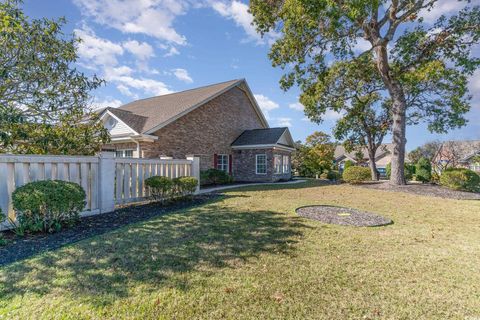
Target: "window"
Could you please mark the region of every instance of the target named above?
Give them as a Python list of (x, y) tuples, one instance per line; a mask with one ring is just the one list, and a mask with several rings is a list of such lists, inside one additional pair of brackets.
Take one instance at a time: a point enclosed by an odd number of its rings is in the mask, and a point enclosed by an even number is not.
[(284, 154), (283, 159), (283, 173), (289, 173), (290, 171), (290, 169), (289, 156), (285, 156)]
[(267, 172), (267, 158), (265, 154), (257, 154), (256, 157), (256, 174), (266, 174)]
[(218, 170), (222, 170), (222, 171), (226, 172), (230, 171), (228, 169), (229, 165), (228, 161), (229, 157), (228, 155), (224, 155), (220, 154), (221, 155), (217, 155), (217, 162), (216, 166)]
[(274, 173), (277, 174), (281, 174), (282, 172), (282, 156), (280, 155), (274, 155)]
[(116, 150), (116, 157), (119, 158), (133, 158), (133, 150), (129, 149), (125, 149), (127, 150)]

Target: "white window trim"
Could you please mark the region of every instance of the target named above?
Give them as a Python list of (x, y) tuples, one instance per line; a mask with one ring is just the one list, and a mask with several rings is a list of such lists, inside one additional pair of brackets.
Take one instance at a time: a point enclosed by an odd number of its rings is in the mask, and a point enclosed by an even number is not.
[[(256, 175), (267, 175), (268, 169), (267, 165), (268, 163), (267, 159), (267, 155), (265, 154), (256, 154), (255, 157), (255, 171)], [(265, 158), (265, 172), (263, 173), (259, 173), (258, 170), (258, 157), (260, 156), (264, 156)]]
[[(229, 173), (229, 164), (230, 166), (229, 159), (229, 155), (227, 154), (217, 154), (217, 159), (216, 168), (217, 170), (221, 170), (227, 173)], [(226, 170), (223, 170), (218, 168), (218, 163), (220, 155), (221, 157), (225, 156), (226, 158)]]
[[(283, 155), (282, 158), (282, 171), (285, 175), (286, 174), (290, 173), (291, 170), (290, 165), (290, 156), (288, 155)], [(287, 160), (285, 164), (285, 159)]]
[[(274, 174), (282, 174), (283, 172), (283, 156), (280, 154), (274, 154)], [(278, 171), (277, 170), (276, 158), (278, 158), (280, 159)]]
[[(123, 157), (118, 157), (119, 158), (134, 158), (134, 156), (135, 150), (133, 149), (116, 149), (118, 150), (114, 150), (116, 151), (115, 155), (117, 158), (117, 151), (118, 152), (122, 152)], [(128, 151), (132, 151), (132, 157), (125, 157), (125, 152)]]

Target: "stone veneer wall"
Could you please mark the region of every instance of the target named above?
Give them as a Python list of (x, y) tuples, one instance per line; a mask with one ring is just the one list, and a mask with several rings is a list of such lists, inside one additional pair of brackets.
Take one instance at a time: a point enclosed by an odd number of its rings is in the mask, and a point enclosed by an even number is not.
[[(290, 155), (291, 153), (287, 151), (268, 149), (246, 149), (242, 150), (233, 150), (233, 174), (235, 181), (241, 182), (245, 181), (254, 182), (275, 182), (281, 180), (287, 180), (291, 179), (291, 157), (289, 157), (290, 173), (286, 174), (274, 174), (274, 154), (285, 155)], [(267, 158), (267, 174), (262, 175), (260, 174), (256, 174), (256, 154), (266, 154)]]
[(245, 130), (260, 128), (264, 128), (249, 99), (243, 90), (235, 87), (219, 96), (202, 106), (180, 118), (154, 133), (159, 138), (154, 142), (140, 142), (141, 156), (145, 158), (158, 158), (161, 154), (175, 158), (184, 158), (188, 155), (200, 156), (201, 171), (213, 167), (213, 154), (232, 154), (230, 144)]

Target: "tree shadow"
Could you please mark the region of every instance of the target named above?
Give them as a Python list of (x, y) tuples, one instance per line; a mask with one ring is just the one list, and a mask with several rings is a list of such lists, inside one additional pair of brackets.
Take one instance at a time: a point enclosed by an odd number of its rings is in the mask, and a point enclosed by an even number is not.
[(293, 183), (286, 184), (284, 183), (270, 183), (260, 184), (252, 186), (241, 186), (240, 184), (238, 188), (227, 189), (220, 192), (241, 191), (261, 191), (259, 190), (266, 191), (273, 190), (300, 189), (304, 189), (318, 187), (339, 185), (341, 183), (332, 182), (325, 180), (319, 180), (307, 178), (305, 182)]
[(35, 258), (4, 267), (0, 274), (0, 295), (5, 303), (28, 292), (43, 295), (59, 291), (80, 301), (94, 305), (102, 305), (113, 303), (117, 298), (128, 297), (132, 289), (140, 287), (145, 290), (158, 290), (163, 287), (187, 290), (192, 286), (192, 278), (186, 275), (191, 272), (199, 273), (207, 277), (224, 268), (234, 268), (248, 260), (265, 253), (294, 255), (293, 244), (307, 226), (302, 223), (302, 219), (271, 211), (244, 211), (223, 207), (215, 203), (183, 212), (164, 216), (144, 223), (123, 228), (111, 233), (91, 238), (60, 250), (49, 252)]

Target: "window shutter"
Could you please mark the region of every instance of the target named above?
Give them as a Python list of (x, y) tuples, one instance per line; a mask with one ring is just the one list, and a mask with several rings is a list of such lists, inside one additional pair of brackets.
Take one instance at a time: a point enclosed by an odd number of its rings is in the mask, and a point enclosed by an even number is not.
[(228, 163), (229, 169), (228, 167), (229, 174), (232, 174), (232, 156), (230, 153), (229, 157), (229, 161)]
[(217, 164), (218, 160), (217, 154), (214, 154), (213, 161), (213, 168), (217, 169), (215, 168), (217, 168)]

